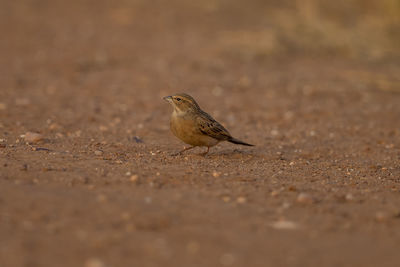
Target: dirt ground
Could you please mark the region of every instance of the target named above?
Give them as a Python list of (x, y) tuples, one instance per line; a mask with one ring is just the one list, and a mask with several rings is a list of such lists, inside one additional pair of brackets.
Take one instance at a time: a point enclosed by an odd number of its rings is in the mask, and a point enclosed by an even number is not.
[[(268, 14), (279, 16), (291, 8), (286, 1), (255, 1), (248, 4), (231, 1), (31, 1), (0, 1), (0, 4), (0, 166), (0, 267), (80, 266), (84, 267), (159, 266), (398, 266), (400, 259), (400, 66), (398, 58), (367, 51), (365, 60), (350, 50), (336, 52), (321, 45), (308, 49), (275, 34), (281, 31), (268, 21)], [(256, 145), (250, 148), (221, 142), (205, 157), (198, 155), (205, 150), (197, 148), (181, 156), (171, 156), (184, 145), (169, 132), (170, 106), (161, 98), (175, 92), (188, 92), (197, 99), (201, 107), (226, 126), (235, 137)], [(45, 139), (27, 144), (26, 132), (40, 133)]]

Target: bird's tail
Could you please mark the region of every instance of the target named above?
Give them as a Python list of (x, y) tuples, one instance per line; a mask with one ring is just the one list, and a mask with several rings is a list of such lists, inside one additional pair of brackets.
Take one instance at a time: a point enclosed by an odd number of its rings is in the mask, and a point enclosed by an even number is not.
[(232, 137), (231, 139), (227, 140), (228, 141), (232, 143), (237, 144), (248, 146), (255, 146), (251, 144), (249, 144), (239, 140)]

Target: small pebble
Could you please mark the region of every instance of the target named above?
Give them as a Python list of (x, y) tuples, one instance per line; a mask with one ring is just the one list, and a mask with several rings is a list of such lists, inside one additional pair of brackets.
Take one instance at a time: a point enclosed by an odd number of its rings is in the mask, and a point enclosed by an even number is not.
[(103, 153), (104, 152), (100, 150), (96, 150), (95, 152), (94, 150), (94, 154), (97, 156), (101, 156)]
[(283, 230), (294, 230), (299, 228), (299, 225), (297, 223), (290, 221), (283, 220), (279, 220), (271, 224), (271, 225), (274, 229)]
[(314, 202), (314, 198), (310, 195), (306, 193), (300, 193), (297, 198), (296, 200), (298, 203), (307, 204), (312, 204)]
[(43, 135), (39, 134), (40, 133), (31, 132), (27, 132), (26, 134), (25, 132), (24, 138), (26, 142), (31, 143), (36, 143), (43, 140), (44, 139)]
[(214, 176), (212, 177), (219, 177), (220, 175), (220, 173), (216, 171), (213, 171), (212, 175)]
[(0, 103), (0, 110), (6, 110), (7, 107), (6, 104), (2, 103)]
[(375, 217), (376, 221), (380, 222), (384, 222), (388, 220), (389, 217), (387, 213), (380, 211), (378, 212), (376, 212)]
[(131, 216), (129, 212), (124, 212), (121, 214), (121, 218), (126, 221), (130, 220), (131, 218)]
[(108, 131), (108, 127), (104, 126), (105, 125), (100, 125), (99, 128), (99, 130), (103, 132)]
[(271, 130), (270, 134), (273, 136), (275, 136), (279, 135), (279, 131), (275, 129)]
[(224, 196), (223, 198), (222, 196), (222, 200), (226, 203), (227, 203), (232, 199), (228, 196)]
[(136, 143), (143, 143), (143, 140), (138, 137), (139, 136), (134, 136), (134, 138), (133, 138)]
[(239, 197), (238, 197), (236, 201), (238, 202), (236, 203), (242, 204), (247, 202), (247, 199), (245, 197), (241, 196)]
[(215, 96), (221, 96), (222, 92), (223, 94), (223, 89), (219, 86), (215, 86), (212, 90), (212, 94)]
[(107, 196), (103, 195), (104, 194), (99, 194), (97, 197), (97, 201), (101, 203), (103, 203), (107, 201)]
[(345, 195), (345, 200), (350, 201), (354, 200), (354, 196), (350, 193), (349, 193)]
[(49, 125), (49, 129), (51, 130), (55, 130), (60, 128), (60, 126), (58, 124), (54, 123), (53, 123)]
[(272, 191), (270, 194), (273, 198), (274, 197), (278, 196), (280, 192), (276, 190)]
[(130, 177), (130, 181), (133, 182), (137, 182), (138, 178), (138, 175), (134, 174), (136, 175), (131, 175)]
[(104, 267), (106, 266), (100, 259), (96, 258), (91, 258), (87, 260), (86, 261), (84, 265), (84, 267)]

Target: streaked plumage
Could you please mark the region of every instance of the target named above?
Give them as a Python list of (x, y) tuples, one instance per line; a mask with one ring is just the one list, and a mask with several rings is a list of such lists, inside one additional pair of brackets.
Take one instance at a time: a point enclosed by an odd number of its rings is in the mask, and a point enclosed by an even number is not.
[(173, 112), (171, 116), (170, 127), (173, 134), (192, 147), (186, 148), (179, 153), (197, 146), (204, 146), (208, 148), (204, 155), (208, 153), (209, 148), (217, 144), (222, 141), (227, 141), (235, 144), (239, 144), (249, 146), (254, 146), (234, 138), (230, 134), (225, 128), (208, 114), (202, 110), (194, 99), (189, 95), (184, 93), (181, 93), (164, 97), (165, 100), (172, 104), (174, 108)]

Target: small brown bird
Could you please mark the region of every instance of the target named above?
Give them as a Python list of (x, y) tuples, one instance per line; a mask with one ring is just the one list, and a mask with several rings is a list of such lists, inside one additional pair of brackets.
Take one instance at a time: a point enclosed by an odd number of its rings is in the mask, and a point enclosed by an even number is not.
[(197, 146), (203, 146), (207, 147), (207, 151), (202, 155), (206, 155), (209, 151), (210, 147), (217, 145), (220, 141), (227, 141), (236, 144), (248, 146), (254, 146), (234, 138), (230, 134), (225, 128), (208, 114), (202, 110), (194, 99), (190, 95), (183, 93), (179, 93), (174, 95), (164, 97), (164, 99), (172, 105), (174, 109), (171, 116), (170, 127), (174, 135), (191, 146), (184, 149), (176, 154), (179, 154), (185, 151), (193, 148)]

